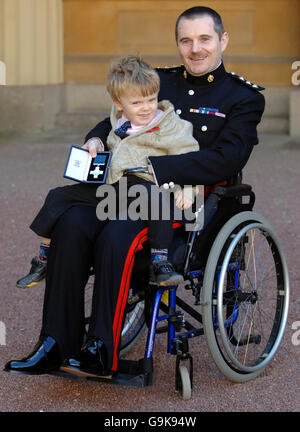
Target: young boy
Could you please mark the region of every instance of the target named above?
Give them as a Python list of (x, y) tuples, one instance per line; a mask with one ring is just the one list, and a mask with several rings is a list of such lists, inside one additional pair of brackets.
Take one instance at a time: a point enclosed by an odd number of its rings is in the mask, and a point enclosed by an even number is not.
[[(107, 88), (113, 102), (111, 117), (112, 129), (107, 139), (107, 148), (113, 152), (108, 175), (107, 183), (114, 185), (118, 194), (119, 180), (123, 177), (126, 169), (136, 166), (147, 166), (149, 156), (185, 153), (199, 150), (199, 146), (192, 134), (192, 125), (175, 114), (173, 105), (167, 101), (158, 102), (158, 95), (160, 84), (159, 77), (154, 69), (137, 56), (126, 56), (111, 66), (108, 76), (108, 83)], [(35, 285), (45, 278), (47, 261), (47, 253), (50, 243), (51, 233), (58, 218), (71, 206), (80, 204), (97, 205), (96, 190), (93, 186), (81, 184), (57, 188), (50, 191), (41, 210), (30, 226), (36, 233), (42, 237), (39, 258), (33, 258), (29, 274), (17, 282), (17, 286), (23, 288)], [(161, 285), (177, 284), (183, 281), (182, 276), (175, 272), (173, 267), (168, 260), (168, 248), (173, 236), (172, 218), (165, 220), (161, 216), (159, 220), (152, 220), (148, 218), (147, 225), (149, 229), (148, 236), (151, 252), (150, 283)], [(151, 198), (151, 191), (155, 182), (153, 175), (147, 172), (127, 175), (128, 187), (138, 184), (144, 186), (148, 192), (147, 199)], [(184, 195), (181, 190), (177, 190), (174, 195), (177, 206), (183, 209), (190, 207), (193, 201), (192, 193), (187, 196), (186, 189)], [(166, 204), (162, 192), (159, 190), (160, 216)]]

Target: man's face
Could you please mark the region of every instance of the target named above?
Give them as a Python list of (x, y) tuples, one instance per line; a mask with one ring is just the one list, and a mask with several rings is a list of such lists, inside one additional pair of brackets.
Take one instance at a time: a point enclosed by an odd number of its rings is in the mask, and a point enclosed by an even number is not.
[(210, 72), (218, 66), (221, 60), (223, 51), (226, 49), (228, 42), (228, 35), (225, 31), (220, 39), (214, 28), (214, 20), (209, 16), (204, 16), (191, 19), (182, 18), (179, 22), (178, 27), (178, 36), (177, 43), (180, 57), (188, 73), (195, 76), (200, 76)]
[(113, 100), (118, 110), (122, 110), (125, 116), (133, 125), (138, 126), (145, 126), (149, 124), (155, 117), (157, 111), (158, 105), (158, 92), (151, 95), (145, 97), (141, 95), (138, 91), (125, 91), (120, 97), (119, 101)]

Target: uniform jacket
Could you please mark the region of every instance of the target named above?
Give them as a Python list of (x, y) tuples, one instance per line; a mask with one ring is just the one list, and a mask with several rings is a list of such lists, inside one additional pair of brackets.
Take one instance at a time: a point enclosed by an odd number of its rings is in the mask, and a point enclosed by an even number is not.
[[(149, 158), (155, 171), (155, 175), (159, 185), (172, 181), (177, 184), (183, 185), (198, 184), (210, 185), (229, 178), (241, 171), (248, 160), (254, 145), (258, 144), (257, 127), (263, 113), (265, 104), (264, 97), (260, 92), (263, 88), (232, 72), (227, 73), (222, 63), (216, 70), (200, 77), (195, 77), (188, 74), (183, 66), (158, 70), (161, 82), (161, 89), (159, 95), (159, 100), (168, 99), (174, 106), (176, 111), (181, 118), (190, 121), (193, 125), (193, 132), (194, 136), (201, 146), (201, 151), (179, 155), (154, 156)], [(111, 128), (109, 118), (101, 122), (86, 136), (86, 140), (94, 136), (100, 137), (104, 143)]]
[[(110, 119), (112, 128), (107, 139), (107, 148), (113, 152), (108, 175), (107, 183), (111, 184), (117, 182), (122, 176), (125, 169), (136, 166), (147, 165), (149, 156), (173, 155), (195, 151), (199, 149), (198, 143), (193, 136), (193, 127), (191, 123), (180, 118), (174, 111), (174, 106), (167, 100), (159, 102), (158, 108), (163, 112), (157, 121), (122, 139), (113, 132), (117, 128), (118, 112), (113, 104)], [(154, 182), (153, 176), (148, 174), (139, 174), (139, 176), (147, 180)]]

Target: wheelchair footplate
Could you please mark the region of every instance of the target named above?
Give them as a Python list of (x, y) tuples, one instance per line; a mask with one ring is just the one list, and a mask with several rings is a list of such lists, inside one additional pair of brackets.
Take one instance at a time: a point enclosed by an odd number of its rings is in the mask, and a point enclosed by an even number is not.
[(59, 370), (53, 373), (55, 375), (71, 378), (71, 377), (78, 378), (83, 378), (89, 380), (129, 386), (143, 387), (152, 385), (153, 363), (153, 358), (143, 358), (137, 361), (131, 360), (120, 359), (118, 363), (118, 369), (117, 371), (107, 375), (102, 375), (74, 368), (61, 366)]

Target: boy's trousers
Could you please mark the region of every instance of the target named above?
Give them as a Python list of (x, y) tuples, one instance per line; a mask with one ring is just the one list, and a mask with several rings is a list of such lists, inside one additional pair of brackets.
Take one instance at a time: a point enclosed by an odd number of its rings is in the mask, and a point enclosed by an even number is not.
[[(145, 214), (149, 229), (149, 243), (152, 248), (167, 248), (171, 241), (172, 235), (172, 230), (173, 198), (170, 205), (170, 197), (166, 196), (162, 196), (163, 191), (161, 191), (153, 184), (145, 180), (134, 175), (129, 175), (122, 178), (123, 186), (120, 186), (120, 181), (107, 187), (114, 188), (116, 201), (115, 214), (118, 218), (119, 212), (125, 213), (125, 218), (132, 215), (135, 219), (139, 214)], [(68, 210), (74, 206), (83, 205), (87, 205), (95, 208), (102, 198), (96, 196), (98, 185), (80, 183), (78, 184), (60, 187), (50, 190), (41, 209), (29, 227), (37, 234), (42, 237), (51, 238), (55, 226), (60, 217)], [(132, 190), (141, 205), (137, 208), (133, 206), (131, 212), (127, 210), (136, 197), (128, 197), (128, 192), (131, 187), (137, 187), (136, 191)], [(145, 188), (146, 195), (139, 196), (138, 192), (139, 188)], [(143, 212), (139, 207), (143, 206)], [(123, 207), (119, 208), (120, 202)], [(104, 184), (104, 189), (108, 186)]]

